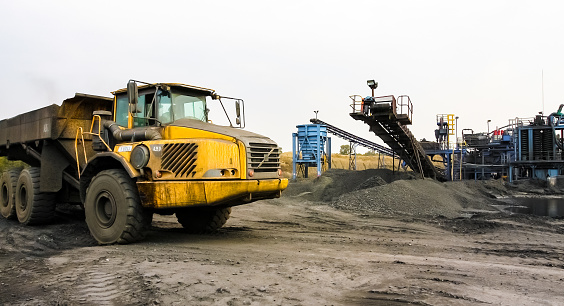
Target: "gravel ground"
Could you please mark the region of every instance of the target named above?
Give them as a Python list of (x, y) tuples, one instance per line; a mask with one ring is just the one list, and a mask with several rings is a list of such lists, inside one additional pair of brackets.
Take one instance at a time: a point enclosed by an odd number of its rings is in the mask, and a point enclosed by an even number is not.
[(0, 291), (0, 305), (343, 305), (564, 305), (564, 259), (564, 220), (538, 216), (503, 213), (489, 206), (499, 197), (533, 192), (537, 194), (554, 193), (538, 182), (507, 184), (501, 180), (480, 182), (469, 181), (441, 183), (426, 179), (416, 179), (408, 172), (394, 173), (384, 170), (348, 171), (331, 170), (319, 178), (293, 182), (279, 199), (264, 200), (236, 207), (225, 227), (214, 234), (187, 234), (173, 216), (156, 215), (146, 240), (135, 244), (98, 246), (90, 236), (81, 210), (70, 209), (57, 212), (57, 219), (53, 224), (33, 227), (20, 225), (17, 221), (0, 219)]

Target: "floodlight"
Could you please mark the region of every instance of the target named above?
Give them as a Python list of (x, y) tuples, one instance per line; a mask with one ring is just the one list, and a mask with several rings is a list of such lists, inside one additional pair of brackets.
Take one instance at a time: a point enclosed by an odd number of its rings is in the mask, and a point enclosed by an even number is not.
[(376, 89), (378, 87), (378, 83), (373, 80), (367, 80), (367, 85), (372, 89)]

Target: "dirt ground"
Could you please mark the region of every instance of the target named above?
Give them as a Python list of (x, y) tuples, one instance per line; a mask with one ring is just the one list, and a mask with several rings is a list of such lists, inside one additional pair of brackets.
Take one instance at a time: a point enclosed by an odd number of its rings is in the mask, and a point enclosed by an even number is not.
[(224, 228), (214, 234), (198, 235), (186, 234), (173, 216), (155, 216), (152, 228), (145, 241), (130, 245), (97, 246), (89, 235), (81, 210), (62, 208), (55, 224), (33, 227), (20, 226), (16, 221), (0, 220), (0, 304), (15, 305), (380, 305), (468, 305), (473, 304), (526, 305), (564, 305), (564, 223), (563, 219), (504, 213), (490, 205), (498, 204), (496, 197), (531, 192), (540, 193), (553, 192), (531, 184), (511, 186), (501, 181), (440, 183), (430, 180), (415, 179), (407, 173), (393, 174), (382, 169), (353, 172), (332, 170), (320, 178), (292, 183), (281, 199), (265, 200), (234, 208), (230, 219)]

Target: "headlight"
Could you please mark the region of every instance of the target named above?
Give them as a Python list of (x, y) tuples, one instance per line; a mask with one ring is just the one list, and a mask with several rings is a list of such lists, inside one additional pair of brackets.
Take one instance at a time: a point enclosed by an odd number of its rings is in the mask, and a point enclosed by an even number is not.
[(150, 157), (150, 153), (148, 148), (146, 146), (142, 145), (137, 145), (131, 152), (130, 158), (130, 162), (134, 168), (139, 169), (141, 169), (147, 165)]

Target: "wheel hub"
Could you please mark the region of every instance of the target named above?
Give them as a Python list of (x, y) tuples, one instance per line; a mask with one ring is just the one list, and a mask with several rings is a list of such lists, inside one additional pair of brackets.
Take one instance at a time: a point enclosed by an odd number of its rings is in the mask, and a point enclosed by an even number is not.
[(116, 202), (112, 195), (108, 191), (103, 191), (96, 197), (95, 205), (96, 219), (100, 226), (104, 228), (108, 228), (112, 226), (115, 221), (117, 212), (117, 207)]
[(24, 184), (20, 189), (19, 195), (20, 197), (20, 207), (22, 211), (25, 211), (27, 207), (28, 202), (27, 189)]
[(1, 189), (2, 195), (2, 203), (0, 203), (1, 206), (2, 204), (2, 207), (7, 207), (8, 205), (9, 200), (8, 189), (6, 184), (2, 184), (2, 191)]

